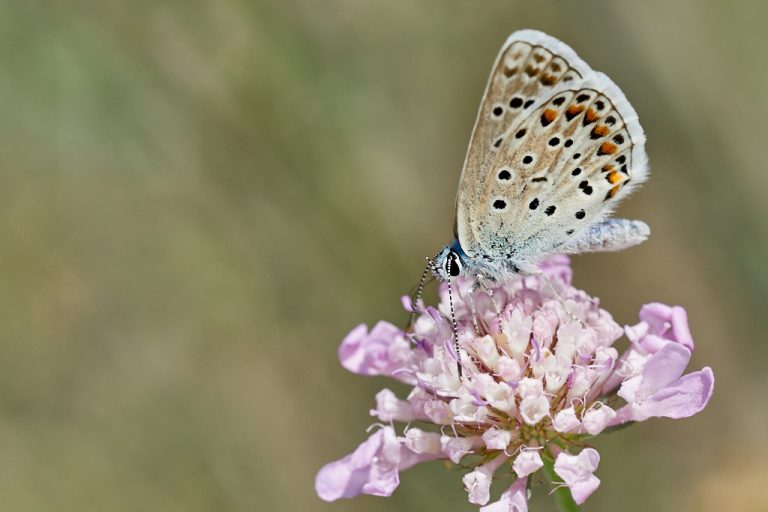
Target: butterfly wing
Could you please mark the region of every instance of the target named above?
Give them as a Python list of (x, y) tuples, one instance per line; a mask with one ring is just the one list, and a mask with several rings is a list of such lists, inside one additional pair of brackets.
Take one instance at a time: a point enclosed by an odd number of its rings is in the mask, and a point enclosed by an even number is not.
[(472, 255), (482, 252), (482, 245), (469, 221), (474, 212), (472, 206), (478, 204), (483, 194), (484, 184), (490, 173), (503, 135), (525, 118), (558, 88), (581, 79), (593, 71), (581, 60), (572, 49), (555, 39), (541, 32), (532, 30), (522, 30), (512, 34), (502, 47), (493, 66), (479, 110), (461, 176), (456, 205), (456, 233), (465, 251)]
[(568, 245), (594, 223), (608, 215), (617, 202), (647, 177), (647, 160), (644, 150), (644, 135), (633, 109), (617, 86), (604, 75), (593, 71), (568, 47), (555, 39), (535, 31), (523, 31), (512, 35), (502, 49), (492, 72), (479, 112), (457, 194), (456, 234), (465, 252), (472, 257), (511, 258), (522, 264), (530, 263), (554, 251), (567, 252)]

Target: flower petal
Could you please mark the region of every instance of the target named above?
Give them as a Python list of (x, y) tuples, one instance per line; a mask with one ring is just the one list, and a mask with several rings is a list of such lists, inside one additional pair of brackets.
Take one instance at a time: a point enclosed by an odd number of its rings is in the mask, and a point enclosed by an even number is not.
[(714, 378), (711, 368), (706, 367), (701, 370), (685, 375), (673, 384), (657, 392), (645, 403), (654, 416), (662, 416), (677, 419), (691, 416), (701, 411), (707, 404), (712, 395), (714, 384)]
[(678, 379), (683, 373), (691, 357), (690, 351), (681, 345), (670, 343), (654, 354), (646, 361), (641, 374), (624, 382), (619, 390), (618, 395), (631, 403), (642, 401), (657, 391), (667, 386)]
[(527, 486), (527, 478), (518, 478), (512, 485), (502, 493), (499, 501), (480, 508), (480, 512), (528, 512), (526, 484)]
[(463, 478), (463, 482), (468, 493), (469, 502), (474, 504), (481, 505), (487, 504), (490, 498), (490, 487), (495, 471), (508, 460), (507, 456), (500, 454), (494, 459), (478, 467), (474, 470), (466, 474)]
[(412, 421), (415, 417), (412, 405), (407, 401), (398, 399), (394, 393), (390, 390), (385, 388), (380, 391), (376, 394), (376, 408), (371, 410), (370, 414), (377, 417), (384, 422), (398, 421), (407, 422)]
[(520, 406), (520, 412), (525, 423), (529, 425), (535, 425), (545, 417), (549, 415), (549, 402), (545, 396), (533, 397), (535, 396), (529, 396), (521, 401)]
[(611, 407), (604, 405), (593, 408), (587, 412), (585, 414), (582, 422), (585, 430), (591, 435), (596, 435), (603, 431), (610, 422), (617, 414)]
[(512, 467), (518, 477), (523, 478), (539, 470), (544, 463), (537, 449), (523, 449), (512, 464)]
[(406, 382), (411, 382), (411, 378), (407, 375), (394, 373), (406, 366), (410, 350), (409, 343), (404, 338), (400, 329), (390, 323), (381, 321), (377, 323), (369, 333), (365, 325), (359, 325), (346, 336), (339, 347), (338, 353), (342, 366), (353, 373), (370, 376), (375, 375), (382, 375), (391, 376)]
[(444, 435), (441, 438), (441, 445), (443, 453), (453, 462), (458, 464), (464, 456), (483, 446), (484, 442), (481, 436), (465, 437), (455, 437)]
[(366, 324), (360, 324), (350, 331), (342, 341), (338, 353), (342, 366), (350, 371), (354, 373), (361, 373), (365, 357), (365, 352), (361, 345), (366, 341), (368, 330)]
[(599, 485), (601, 481), (592, 474), (597, 468), (600, 458), (598, 452), (591, 448), (586, 448), (577, 455), (571, 455), (565, 452), (558, 454), (554, 467), (555, 472), (564, 480), (565, 485), (569, 487), (573, 498), (576, 503), (580, 505), (589, 497)]
[(370, 469), (374, 457), (381, 447), (384, 436), (384, 429), (375, 432), (352, 453), (341, 459), (325, 465), (316, 475), (315, 488), (318, 496), (325, 501), (332, 501), (342, 498), (351, 498), (363, 493), (363, 487), (367, 482), (370, 476)]
[(641, 322), (646, 322), (649, 327), (649, 333), (673, 341), (682, 345), (690, 350), (693, 350), (694, 344), (688, 324), (687, 313), (684, 308), (677, 306), (669, 306), (659, 303), (651, 303), (643, 306), (640, 311), (639, 315)]
[(581, 426), (581, 423), (576, 414), (573, 406), (561, 410), (553, 417), (553, 428), (558, 432), (565, 433), (578, 432)]
[(570, 266), (570, 258), (564, 255), (555, 255), (545, 259), (539, 264), (539, 268), (544, 275), (550, 279), (556, 279), (561, 281), (566, 284), (571, 284), (573, 272)]
[(621, 408), (615, 418), (610, 421), (611, 426), (620, 424), (629, 421), (641, 421), (653, 417), (666, 417), (674, 419), (686, 418), (700, 412), (707, 404), (712, 394), (714, 385), (714, 377), (712, 371), (708, 366), (701, 370), (685, 375), (672, 384), (658, 391), (641, 403), (631, 403)]
[(341, 498), (350, 498), (363, 494), (382, 496), (390, 496), (399, 484), (399, 471), (406, 469), (420, 462), (437, 458), (436, 454), (416, 454), (404, 446), (391, 427), (384, 427), (372, 435), (352, 453), (341, 459), (325, 465), (316, 475), (315, 488), (318, 496), (325, 501), (334, 501)]
[(434, 399), (427, 401), (424, 405), (424, 412), (426, 417), (433, 423), (437, 425), (449, 425), (452, 419), (452, 414), (448, 404), (441, 400)]
[(505, 450), (511, 441), (512, 439), (512, 432), (508, 430), (504, 430), (496, 428), (491, 428), (482, 434), (482, 438), (487, 448), (491, 450)]
[(440, 433), (427, 432), (417, 428), (410, 428), (405, 434), (405, 446), (416, 454), (436, 454), (441, 453)]
[(581, 505), (600, 485), (600, 479), (593, 475), (591, 475), (586, 479), (569, 486), (572, 496), (577, 505)]

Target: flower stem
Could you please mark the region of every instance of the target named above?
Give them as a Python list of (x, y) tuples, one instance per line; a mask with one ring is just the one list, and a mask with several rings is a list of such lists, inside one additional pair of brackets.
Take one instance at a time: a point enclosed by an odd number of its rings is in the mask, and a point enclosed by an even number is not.
[[(558, 508), (562, 512), (579, 512), (581, 509), (574, 501), (568, 488), (564, 486), (562, 486), (553, 491), (553, 495)], [(542, 459), (544, 463), (542, 470), (546, 479), (550, 482), (554, 482), (560, 479), (559, 478), (554, 471), (554, 460), (549, 456), (542, 454)]]

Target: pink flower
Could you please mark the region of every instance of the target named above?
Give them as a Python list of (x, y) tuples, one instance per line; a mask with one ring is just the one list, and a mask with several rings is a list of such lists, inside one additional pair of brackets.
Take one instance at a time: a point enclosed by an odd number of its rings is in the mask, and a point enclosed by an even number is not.
[[(589, 438), (617, 425), (658, 417), (682, 418), (701, 412), (710, 398), (714, 383), (710, 368), (684, 374), (694, 346), (684, 309), (653, 303), (641, 308), (639, 324), (621, 329), (595, 299), (570, 285), (571, 271), (566, 257), (555, 257), (542, 264), (542, 275), (509, 278), (486, 291), (467, 281), (454, 281), (453, 299), (462, 373), (458, 373), (447, 285), (440, 288), (440, 302), (435, 308), (419, 304), (419, 316), (408, 332), (382, 321), (369, 332), (363, 325), (355, 328), (344, 340), (338, 352), (343, 366), (357, 374), (389, 376), (414, 387), (407, 397), (399, 398), (387, 388), (378, 393), (372, 415), (385, 424), (353, 453), (322, 468), (315, 481), (319, 497), (328, 501), (365, 494), (389, 496), (399, 484), (399, 472), (425, 460), (444, 459), (469, 468), (463, 479), (470, 503), (481, 505), (484, 512), (526, 511), (528, 479), (548, 462), (566, 485), (577, 503), (582, 503), (601, 483), (594, 473), (600, 460), (596, 450), (584, 447)], [(498, 501), (490, 504), (490, 483), (499, 472), (515, 479)], [(621, 355), (613, 345), (625, 333), (632, 345)], [(401, 436), (396, 433), (394, 422), (408, 423)]]
[(557, 474), (562, 477), (566, 486), (568, 486), (574, 499), (577, 504), (582, 504), (600, 484), (600, 480), (593, 475), (599, 463), (600, 457), (598, 452), (591, 448), (586, 448), (577, 455), (570, 455), (564, 452), (559, 453), (554, 465), (554, 469)]
[(405, 446), (403, 439), (397, 437), (392, 427), (384, 427), (375, 433), (352, 453), (340, 460), (325, 465), (319, 472), (316, 479), (316, 491), (319, 497), (329, 502), (341, 498), (349, 498), (362, 494), (369, 494), (379, 496), (390, 496), (399, 484), (399, 471), (407, 469), (417, 463), (436, 458), (435, 453), (417, 454)]
[(690, 350), (693, 350), (694, 346), (693, 340), (688, 327), (687, 313), (682, 307), (676, 306), (671, 307), (658, 303), (651, 303), (642, 307), (639, 316), (642, 324), (647, 325), (647, 330), (646, 339), (657, 337), (681, 344)]
[(528, 512), (528, 499), (526, 490), (527, 482), (527, 478), (518, 478), (508, 489), (504, 491), (498, 501), (480, 508), (480, 512)]
[(470, 503), (481, 505), (487, 504), (490, 499), (490, 487), (495, 471), (508, 460), (509, 457), (503, 454), (497, 454), (496, 458), (486, 463), (476, 467), (474, 470), (464, 475), (463, 482), (468, 493), (468, 498)]
[(608, 424), (615, 425), (629, 421), (641, 421), (653, 417), (667, 417), (676, 419), (688, 417), (701, 411), (706, 405), (713, 391), (714, 379), (711, 369), (706, 367), (701, 370), (683, 376), (683, 372), (689, 361), (691, 354), (688, 349), (680, 345), (670, 343), (648, 358), (641, 372), (622, 383), (617, 395), (628, 402)]
[(397, 376), (392, 374), (396, 370), (402, 368), (410, 353), (410, 345), (405, 335), (396, 327), (386, 322), (379, 322), (369, 333), (365, 325), (360, 325), (351, 331), (343, 341), (339, 349), (339, 357), (343, 366), (351, 372), (363, 375), (381, 375), (392, 376), (401, 380), (408, 380), (405, 375)]
[(544, 464), (538, 451), (534, 449), (523, 449), (515, 459), (511, 469), (516, 473), (518, 477), (523, 478), (539, 470)]

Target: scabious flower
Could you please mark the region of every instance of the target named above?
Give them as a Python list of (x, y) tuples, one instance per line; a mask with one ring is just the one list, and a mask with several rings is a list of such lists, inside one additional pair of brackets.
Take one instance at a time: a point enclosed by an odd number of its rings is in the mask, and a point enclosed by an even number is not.
[[(419, 314), (411, 329), (404, 331), (383, 321), (370, 330), (359, 325), (344, 339), (338, 352), (344, 368), (362, 375), (386, 375), (413, 388), (404, 399), (387, 388), (378, 393), (371, 414), (378, 419), (375, 432), (351, 454), (322, 468), (316, 477), (316, 492), (326, 501), (366, 494), (389, 496), (399, 484), (399, 472), (425, 460), (446, 459), (467, 470), (462, 479), (470, 502), (482, 506), (481, 512), (527, 511), (527, 487), (532, 475), (549, 463), (555, 486), (567, 486), (575, 503), (582, 504), (601, 482), (594, 474), (600, 459), (598, 452), (586, 445), (589, 438), (620, 425), (656, 417), (685, 418), (704, 409), (712, 393), (714, 380), (710, 367), (684, 375), (694, 346), (684, 309), (656, 303), (641, 307), (639, 324), (622, 329), (594, 298), (571, 286), (571, 271), (567, 257), (555, 257), (542, 264), (542, 275), (512, 277), (485, 290), (465, 281), (454, 282), (452, 300), (460, 351), (461, 374), (458, 369), (448, 288), (442, 285), (438, 308), (413, 305)], [(492, 479), (507, 477), (511, 483), (496, 502), (489, 504)], [(613, 345), (625, 333), (630, 347), (621, 354)], [(407, 311), (411, 309), (410, 299), (403, 299)], [(405, 424), (398, 435), (395, 423)]]

